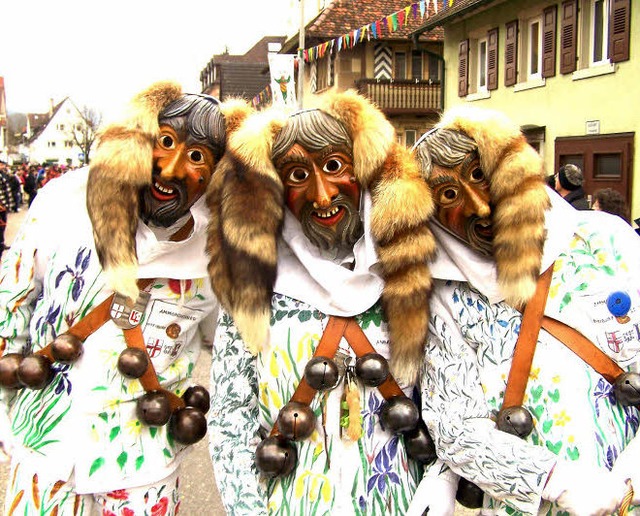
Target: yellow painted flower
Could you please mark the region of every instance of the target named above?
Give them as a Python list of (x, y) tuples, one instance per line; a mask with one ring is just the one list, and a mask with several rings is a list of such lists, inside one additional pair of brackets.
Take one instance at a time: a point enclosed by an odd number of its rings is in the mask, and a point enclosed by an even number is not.
[(265, 406), (267, 404), (268, 400), (268, 386), (267, 382), (262, 382), (259, 384), (260, 400)]
[(562, 258), (557, 258), (555, 262), (554, 263), (554, 272), (561, 271), (564, 265), (564, 259)]
[(271, 388), (269, 388), (269, 397), (272, 401), (272, 404), (276, 407), (282, 407), (283, 403), (281, 398), (277, 391)]
[(560, 283), (556, 283), (551, 285), (549, 290), (549, 294), (552, 299), (556, 297), (557, 297), (558, 292), (560, 285)]
[(313, 475), (311, 481), (311, 485), (309, 491), (309, 497), (310, 501), (314, 502), (316, 501), (318, 497), (319, 485), (319, 481), (317, 477), (317, 475)]
[(129, 435), (137, 437), (141, 434), (142, 428), (142, 424), (140, 420), (136, 419), (132, 419), (125, 423), (125, 429)]
[(167, 367), (167, 371), (176, 375), (180, 375), (180, 373), (187, 371), (189, 366), (189, 359), (185, 357), (181, 357), (173, 362)]
[(298, 343), (297, 346), (296, 360), (300, 361), (304, 358), (312, 356), (315, 345), (319, 340), (319, 337), (317, 333), (310, 333), (306, 332), (302, 337)]
[(95, 425), (92, 424), (91, 427), (91, 438), (93, 442), (98, 442), (99, 440), (99, 435)]
[(530, 370), (529, 378), (534, 380), (538, 380), (538, 377), (540, 372), (540, 368), (538, 367), (532, 367), (531, 372)]
[(309, 473), (310, 472), (306, 471), (296, 479), (294, 489), (294, 495), (297, 500), (301, 499), (304, 495), (306, 490), (305, 487), (305, 480)]
[(101, 362), (107, 367), (104, 369), (112, 370), (116, 369), (118, 359), (120, 355), (120, 351), (113, 349), (104, 349), (100, 351), (101, 358)]
[(130, 380), (132, 381), (128, 381), (128, 384), (126, 388), (126, 392), (131, 395), (134, 396), (144, 390), (139, 380)]
[(563, 426), (572, 419), (571, 418), (568, 414), (567, 415), (565, 410), (563, 410), (558, 414), (554, 414), (553, 418), (555, 422), (555, 424), (559, 426)]
[(314, 459), (316, 459), (323, 451), (323, 447), (322, 443), (317, 443), (315, 447), (314, 446), (313, 455)]
[(556, 376), (552, 377), (552, 382), (557, 384), (561, 382), (561, 376), (559, 375), (554, 375)]
[(113, 398), (106, 402), (106, 408), (107, 408), (111, 410), (116, 410), (122, 402), (122, 400), (118, 398), (113, 399)]
[(575, 440), (575, 439), (574, 435), (570, 435), (567, 440), (568, 440), (569, 443), (573, 443)]
[(328, 479), (326, 479), (323, 483), (321, 490), (321, 494), (322, 498), (325, 503), (330, 501), (332, 497), (332, 490), (331, 485)]
[(291, 361), (288, 355), (285, 351), (280, 348), (275, 348), (272, 352), (269, 360), (270, 368), (270, 372), (273, 377), (279, 377), (280, 369), (283, 364), (290, 373), (292, 370), (292, 366)]
[(599, 265), (601, 265), (605, 264), (608, 260), (608, 254), (604, 252), (600, 252), (596, 254), (597, 261)]

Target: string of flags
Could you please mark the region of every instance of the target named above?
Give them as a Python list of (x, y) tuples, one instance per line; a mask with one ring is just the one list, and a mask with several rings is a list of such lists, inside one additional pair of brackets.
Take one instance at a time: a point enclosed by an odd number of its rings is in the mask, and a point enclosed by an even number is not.
[(459, 0), (420, 0), (409, 5), (402, 9), (332, 40), (328, 41), (307, 49), (299, 49), (299, 58), (303, 59), (308, 63), (324, 57), (327, 51), (332, 52), (339, 52), (344, 49), (350, 49), (365, 40), (377, 39), (382, 37), (383, 32), (392, 33), (406, 25), (411, 17), (415, 20), (419, 15), (421, 19), (429, 16), (429, 6), (433, 4), (433, 12), (437, 14), (441, 10), (451, 7)]

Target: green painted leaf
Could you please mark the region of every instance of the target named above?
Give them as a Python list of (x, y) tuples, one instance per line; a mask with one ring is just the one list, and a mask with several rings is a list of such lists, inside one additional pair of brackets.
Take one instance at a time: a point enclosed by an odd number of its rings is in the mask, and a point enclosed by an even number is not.
[(123, 451), (117, 458), (117, 462), (121, 470), (122, 469), (123, 469), (128, 459), (128, 455), (126, 451)]
[(137, 457), (135, 461), (135, 467), (138, 471), (144, 462), (144, 456), (142, 455), (138, 457)]
[(573, 448), (568, 448), (567, 447), (566, 452), (568, 456), (571, 460), (578, 460), (580, 456), (580, 453), (577, 447), (574, 446)]
[(543, 423), (543, 432), (547, 434), (553, 425), (553, 420), (548, 420)]
[(164, 448), (163, 451), (163, 453), (166, 457), (171, 458), (172, 456), (171, 452), (166, 448)]
[(552, 452), (557, 455), (562, 447), (562, 443), (563, 442), (559, 441), (555, 443), (551, 443), (550, 441), (546, 441), (546, 447)]
[(539, 386), (530, 390), (532, 398), (532, 402), (534, 403), (538, 402), (539, 399), (543, 392), (543, 388), (540, 384)]
[(90, 468), (89, 475), (90, 476), (92, 476), (98, 469), (104, 465), (105, 461), (104, 457), (99, 457), (93, 462)]
[(109, 437), (110, 441), (112, 441), (119, 435), (120, 431), (120, 426), (116, 426), (111, 429)]
[(537, 419), (540, 419), (544, 411), (544, 405), (540, 404), (542, 405), (538, 405), (532, 408), (532, 410)]
[(548, 395), (551, 400), (557, 403), (559, 401), (560, 393), (558, 389), (553, 390), (555, 391), (548, 391)]
[(158, 428), (156, 427), (149, 427), (149, 432), (151, 437), (154, 439), (158, 431)]
[(298, 318), (302, 323), (311, 319), (311, 312), (308, 310), (303, 310), (298, 314)]

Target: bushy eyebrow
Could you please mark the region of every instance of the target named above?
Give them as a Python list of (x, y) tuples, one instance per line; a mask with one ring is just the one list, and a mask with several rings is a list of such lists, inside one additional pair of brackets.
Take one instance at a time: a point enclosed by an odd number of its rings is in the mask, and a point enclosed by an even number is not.
[(457, 178), (451, 175), (440, 175), (435, 177), (431, 177), (428, 182), (430, 186), (437, 186), (444, 183), (450, 183), (457, 182)]
[(277, 163), (275, 163), (276, 167), (280, 168), (287, 164), (292, 163), (303, 164), (309, 166), (311, 163), (307, 156), (306, 156), (296, 151), (288, 154), (279, 159)]

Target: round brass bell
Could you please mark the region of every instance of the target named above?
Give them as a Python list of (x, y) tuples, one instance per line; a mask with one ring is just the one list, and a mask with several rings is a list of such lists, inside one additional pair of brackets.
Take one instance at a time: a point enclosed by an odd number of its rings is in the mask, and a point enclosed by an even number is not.
[(640, 376), (638, 373), (629, 372), (621, 374), (617, 377), (613, 385), (615, 396), (617, 401), (624, 406), (631, 406), (640, 404)]
[(419, 410), (412, 400), (405, 396), (396, 396), (385, 402), (380, 411), (380, 418), (384, 427), (394, 433), (407, 432), (415, 428), (419, 420)]
[(55, 361), (63, 363), (71, 363), (77, 360), (83, 354), (83, 342), (77, 337), (71, 334), (63, 333), (54, 340), (51, 345), (51, 353)]
[(304, 377), (308, 384), (313, 388), (320, 391), (329, 390), (335, 387), (339, 380), (339, 371), (335, 361), (326, 357), (318, 356), (313, 358), (305, 365)]
[(482, 508), (483, 504), (484, 492), (475, 484), (460, 476), (456, 496), (456, 500), (465, 507), (472, 509)]
[(162, 426), (168, 422), (171, 416), (171, 409), (168, 396), (162, 391), (157, 390), (146, 393), (137, 401), (136, 412), (137, 417), (144, 423), (150, 426)]
[(356, 359), (355, 370), (355, 374), (365, 385), (375, 387), (379, 386), (385, 381), (389, 374), (389, 366), (387, 360), (381, 355), (377, 353), (368, 353)]
[(207, 422), (204, 413), (197, 408), (193, 407), (184, 407), (175, 411), (170, 418), (169, 427), (169, 431), (177, 442), (187, 445), (193, 444), (199, 441), (205, 436), (207, 429)]
[(23, 355), (19, 353), (9, 353), (0, 358), (0, 386), (11, 389), (15, 389), (22, 386), (18, 378), (18, 369), (23, 357)]
[(182, 397), (187, 407), (193, 407), (199, 409), (203, 414), (207, 413), (210, 407), (210, 396), (206, 388), (199, 385), (190, 386), (183, 394)]
[(406, 450), (409, 457), (424, 464), (430, 464), (435, 461), (437, 457), (434, 443), (424, 422), (421, 418), (415, 428), (403, 434)]
[(40, 390), (47, 386), (53, 377), (52, 363), (46, 356), (42, 355), (33, 354), (23, 358), (18, 368), (17, 375), (19, 382), (25, 386), (35, 390)]
[(308, 405), (297, 402), (290, 402), (280, 410), (277, 420), (278, 428), (283, 436), (292, 440), (303, 440), (310, 436), (315, 427), (316, 419), (314, 413)]
[(258, 470), (269, 478), (274, 478), (288, 475), (295, 468), (297, 461), (297, 451), (294, 444), (281, 436), (270, 436), (262, 441), (257, 447), (255, 454), (255, 463)]
[(117, 363), (117, 367), (120, 373), (124, 376), (131, 379), (135, 379), (139, 378), (144, 374), (148, 367), (149, 363), (148, 355), (144, 350), (136, 348), (125, 348), (120, 354)]
[(525, 408), (521, 406), (514, 406), (501, 409), (498, 414), (497, 421), (497, 425), (498, 429), (504, 432), (509, 433), (518, 437), (524, 438), (530, 434), (533, 429), (533, 420), (529, 411)]

